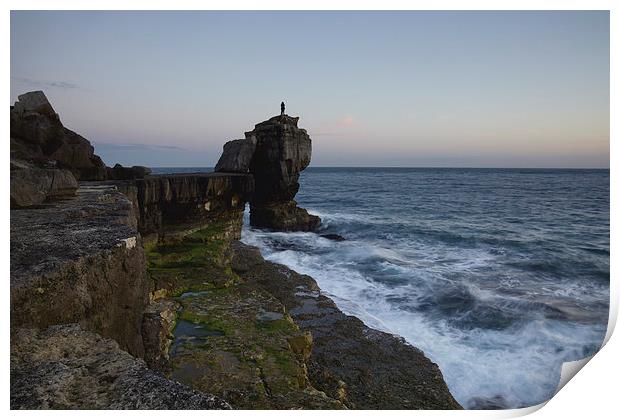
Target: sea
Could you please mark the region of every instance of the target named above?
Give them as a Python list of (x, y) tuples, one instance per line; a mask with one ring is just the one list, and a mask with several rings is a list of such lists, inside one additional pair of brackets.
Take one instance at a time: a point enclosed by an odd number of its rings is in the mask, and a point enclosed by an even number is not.
[[(265, 258), (312, 276), (343, 312), (358, 317), (371, 327), (401, 336), (425, 353), (440, 368), (452, 394), (466, 408), (518, 408), (538, 404), (552, 397), (559, 383), (562, 363), (591, 356), (601, 347), (608, 324), (610, 268), (610, 231), (609, 170), (537, 169), (386, 168), (334, 168), (310, 167), (301, 174), (297, 203), (323, 219), (319, 233), (281, 233), (250, 228), (247, 211), (241, 241), (259, 247)], [(155, 173), (212, 171), (208, 168), (155, 168)], [(331, 233), (343, 236), (345, 241), (333, 241), (319, 235)]]

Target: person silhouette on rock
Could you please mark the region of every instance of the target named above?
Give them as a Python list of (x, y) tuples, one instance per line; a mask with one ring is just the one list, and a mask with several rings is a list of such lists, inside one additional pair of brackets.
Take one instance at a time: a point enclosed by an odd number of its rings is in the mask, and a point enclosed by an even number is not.
[(285, 104), (282, 100), (281, 105), (281, 115), (284, 115), (285, 108)]

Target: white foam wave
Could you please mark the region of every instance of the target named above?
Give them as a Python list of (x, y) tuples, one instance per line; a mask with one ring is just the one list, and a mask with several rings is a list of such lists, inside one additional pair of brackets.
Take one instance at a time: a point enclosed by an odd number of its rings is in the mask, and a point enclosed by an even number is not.
[[(359, 317), (371, 327), (399, 335), (423, 351), (440, 366), (450, 390), (458, 401), (466, 407), (474, 407), (479, 401), (500, 399), (507, 407), (521, 407), (537, 404), (551, 397), (559, 380), (562, 361), (580, 359), (594, 350), (583, 344), (600, 342), (605, 329), (539, 317), (501, 329), (474, 328), (467, 330), (459, 329), (450, 323), (450, 319), (430, 318), (424, 311), (416, 310), (415, 305), (426, 298), (436, 296), (451, 286), (466, 284), (468, 293), (479, 303), (492, 303), (501, 297), (496, 291), (471, 284), (453, 274), (474, 272), (485, 269), (498, 256), (479, 250), (421, 248), (422, 244), (401, 244), (393, 248), (377, 243), (358, 241), (333, 242), (311, 233), (274, 233), (257, 231), (245, 228), (242, 241), (259, 247), (266, 259), (286, 265), (296, 271), (312, 276), (345, 313)], [(394, 280), (380, 282), (367, 273), (370, 269), (385, 275), (393, 274)], [(293, 249), (279, 249), (270, 245), (273, 240), (285, 242)], [(324, 220), (330, 218), (322, 214)]]

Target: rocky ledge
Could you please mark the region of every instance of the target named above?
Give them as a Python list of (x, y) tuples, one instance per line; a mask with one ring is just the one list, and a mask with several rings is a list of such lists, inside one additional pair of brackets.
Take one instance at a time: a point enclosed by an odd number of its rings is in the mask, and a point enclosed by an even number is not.
[(252, 195), (254, 188), (254, 181), (251, 174), (219, 173), (189, 173), (145, 176), (141, 179), (126, 181), (110, 181), (132, 201), (137, 219), (138, 227), (143, 236), (154, 235), (160, 239), (186, 226), (192, 228), (223, 216), (235, 215), (240, 222), (246, 203)]
[(119, 342), (122, 348), (138, 356), (144, 353), (139, 329), (150, 286), (145, 273), (145, 259), (130, 200), (112, 186), (81, 187), (74, 198), (52, 202), (35, 208), (11, 210), (10, 245), (11, 275), (11, 327), (31, 327), (44, 328), (55, 324), (76, 323)]
[(227, 403), (216, 397), (206, 395), (167, 379), (163, 376), (148, 369), (144, 362), (119, 349), (118, 344), (114, 341), (84, 330), (77, 324), (51, 326), (44, 330), (19, 328), (11, 334), (11, 409), (197, 409), (231, 409)]
[(303, 333), (311, 338), (311, 350), (306, 361), (309, 381), (317, 389), (351, 409), (460, 409), (459, 405), (450, 393), (437, 365), (433, 363), (418, 349), (408, 344), (401, 338), (368, 327), (356, 317), (348, 316), (341, 312), (334, 302), (321, 291), (315, 280), (308, 276), (299, 274), (285, 266), (265, 261), (257, 248), (237, 242), (233, 244), (234, 256), (232, 263), (233, 270), (245, 281), (271, 294), (286, 308), (287, 313)]

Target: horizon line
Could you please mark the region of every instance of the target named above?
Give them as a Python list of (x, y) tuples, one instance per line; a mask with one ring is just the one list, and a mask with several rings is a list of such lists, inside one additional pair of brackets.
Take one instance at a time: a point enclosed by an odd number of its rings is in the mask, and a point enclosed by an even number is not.
[[(610, 167), (511, 167), (489, 166), (324, 166), (309, 166), (306, 168), (323, 168), (336, 169), (357, 168), (380, 169), (522, 169), (545, 170), (610, 170)], [(214, 168), (214, 166), (147, 166), (152, 169), (157, 168)]]

